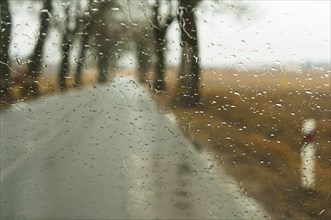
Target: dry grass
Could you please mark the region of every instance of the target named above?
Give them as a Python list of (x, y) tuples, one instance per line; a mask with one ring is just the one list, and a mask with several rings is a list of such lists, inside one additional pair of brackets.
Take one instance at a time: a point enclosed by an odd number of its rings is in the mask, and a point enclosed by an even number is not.
[[(305, 72), (300, 74), (282, 73), (275, 74), (247, 73), (238, 73), (234, 71), (225, 70), (217, 72), (212, 71), (204, 73), (202, 83), (202, 105), (192, 109), (174, 108), (171, 104), (172, 92), (175, 82), (174, 73), (168, 73), (168, 96), (160, 95), (155, 97), (158, 102), (171, 108), (179, 119), (184, 132), (199, 145), (215, 152), (220, 161), (233, 176), (245, 187), (248, 195), (254, 197), (264, 205), (274, 218), (331, 219), (331, 184), (330, 113), (331, 109), (330, 94), (330, 75), (316, 72)], [(303, 144), (301, 130), (302, 121), (307, 118), (316, 118), (318, 125), (316, 136), (317, 149), (316, 160), (317, 164), (316, 171), (317, 186), (315, 191), (307, 190), (301, 187), (300, 166), (300, 152)]]

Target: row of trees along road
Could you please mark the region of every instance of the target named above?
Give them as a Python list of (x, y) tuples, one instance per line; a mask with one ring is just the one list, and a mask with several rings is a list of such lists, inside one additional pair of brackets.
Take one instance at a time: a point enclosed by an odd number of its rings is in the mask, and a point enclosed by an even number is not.
[[(33, 1), (35, 0), (25, 1), (35, 7), (39, 6), (39, 24), (33, 52), (26, 58), (26, 68), (23, 74), (22, 93), (23, 97), (34, 97), (39, 95), (39, 87), (38, 80), (41, 74), (46, 43), (52, 30), (56, 31), (61, 37), (60, 48), (62, 53), (58, 71), (58, 86), (63, 91), (68, 88), (67, 81), (70, 69), (74, 71), (73, 82), (76, 87), (82, 86), (82, 74), (88, 55), (93, 56), (98, 70), (98, 83), (108, 82), (108, 73), (112, 74), (116, 68), (119, 57), (128, 51), (135, 53), (140, 82), (146, 82), (146, 75), (148, 71), (154, 72), (153, 90), (157, 92), (166, 91), (165, 78), (166, 61), (167, 33), (171, 25), (177, 25), (180, 33), (181, 61), (175, 93), (174, 104), (186, 107), (198, 105), (200, 101), (200, 82), (201, 74), (198, 33), (196, 10), (203, 2), (212, 3), (221, 9), (237, 9), (233, 11), (242, 13), (247, 9), (245, 5), (240, 4), (234, 5), (220, 1), (186, 0), (123, 1), (119, 0), (63, 0), (59, 1), (47, 0)], [(10, 56), (10, 43), (13, 36), (12, 29), (12, 11), (15, 6), (14, 1), (2, 0), (0, 4), (1, 15), (0, 60), (0, 70), (1, 102), (10, 102), (10, 94), (14, 81), (11, 76), (16, 72), (11, 66), (12, 60)]]

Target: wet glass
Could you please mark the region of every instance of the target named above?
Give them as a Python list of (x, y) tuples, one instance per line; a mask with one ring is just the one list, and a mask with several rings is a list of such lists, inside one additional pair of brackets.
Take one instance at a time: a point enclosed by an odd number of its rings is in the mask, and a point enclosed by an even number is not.
[(330, 77), (330, 1), (227, 1), (189, 0), (57, 0), (2, 0), (0, 4), (0, 151), (1, 158), (0, 183), (1, 192), (0, 219), (265, 219), (284, 218), (327, 219), (331, 218)]

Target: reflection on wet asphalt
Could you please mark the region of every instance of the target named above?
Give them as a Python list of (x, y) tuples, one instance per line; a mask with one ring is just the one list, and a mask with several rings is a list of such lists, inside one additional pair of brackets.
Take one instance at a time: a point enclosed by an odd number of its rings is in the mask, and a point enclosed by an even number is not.
[(132, 83), (132, 79), (118, 77), (111, 84), (44, 98), (33, 102), (20, 104), (1, 114), (1, 219), (64, 219), (75, 218), (84, 219), (117, 218), (216, 219), (261, 219), (266, 215), (256, 202), (242, 194), (236, 183), (217, 165), (213, 157), (204, 152), (200, 153), (196, 152), (190, 143), (181, 133), (171, 115), (162, 114), (144, 89)]

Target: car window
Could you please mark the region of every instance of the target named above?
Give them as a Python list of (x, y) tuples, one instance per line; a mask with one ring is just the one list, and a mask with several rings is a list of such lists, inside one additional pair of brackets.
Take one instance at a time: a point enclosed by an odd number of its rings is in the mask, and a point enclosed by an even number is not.
[(0, 91), (1, 219), (269, 219), (331, 219), (330, 76), (330, 1), (284, 1), (136, 0), (1, 0), (0, 5)]

